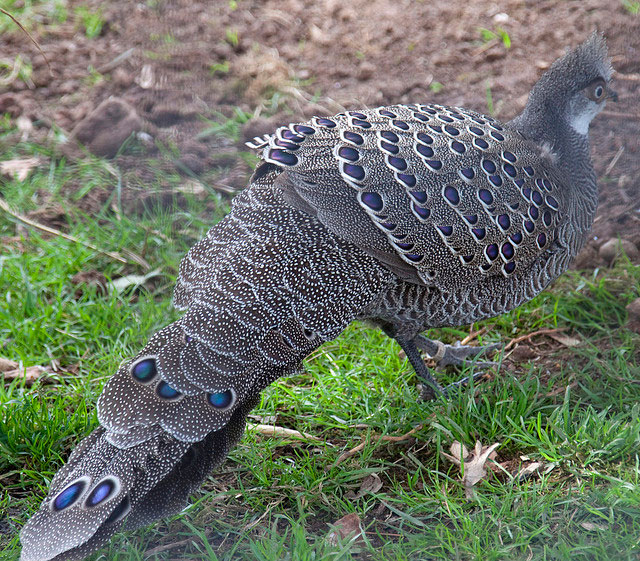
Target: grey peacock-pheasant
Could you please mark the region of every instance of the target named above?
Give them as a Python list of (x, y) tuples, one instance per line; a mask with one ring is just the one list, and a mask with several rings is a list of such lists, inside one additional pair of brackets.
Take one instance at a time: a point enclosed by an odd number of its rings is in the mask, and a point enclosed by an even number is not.
[(465, 324), (501, 314), (531, 299), (564, 271), (585, 242), (597, 205), (597, 187), (589, 152), (588, 127), (608, 99), (617, 97), (609, 87), (612, 71), (603, 37), (596, 34), (554, 63), (533, 88), (523, 114), (506, 124), (466, 109), (429, 104), (397, 105), (343, 113), (286, 126), (252, 144), (262, 157), (247, 189), (235, 199), (231, 213), (190, 250), (182, 262), (173, 300), (184, 316), (155, 334), (135, 358), (124, 362), (106, 386), (98, 402), (99, 427), (78, 446), (51, 483), (49, 495), (21, 532), (23, 561), (82, 559), (123, 528), (136, 528), (182, 510), (188, 498), (241, 437), (247, 414), (256, 404), (260, 391), (279, 377), (299, 370), (303, 358), (358, 319), (375, 323), (400, 344), (431, 395), (442, 391), (421, 359), (420, 349), (458, 363), (469, 353), (465, 348), (443, 347), (419, 334), (427, 328)]

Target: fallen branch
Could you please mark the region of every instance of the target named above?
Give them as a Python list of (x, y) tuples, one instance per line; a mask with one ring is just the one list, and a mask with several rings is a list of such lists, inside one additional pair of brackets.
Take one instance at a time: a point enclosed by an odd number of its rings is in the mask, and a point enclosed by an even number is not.
[(543, 329), (524, 335), (518, 337), (510, 340), (508, 344), (504, 348), (504, 352), (510, 349), (520, 342), (527, 340), (540, 335), (544, 335), (561, 332), (566, 330), (566, 328), (546, 328), (548, 329)]

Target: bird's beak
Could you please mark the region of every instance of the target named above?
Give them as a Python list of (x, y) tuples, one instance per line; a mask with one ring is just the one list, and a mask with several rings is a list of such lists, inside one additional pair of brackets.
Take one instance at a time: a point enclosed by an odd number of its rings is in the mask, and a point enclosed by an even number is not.
[(618, 101), (618, 96), (617, 92), (607, 87), (607, 100), (610, 100), (616, 102)]

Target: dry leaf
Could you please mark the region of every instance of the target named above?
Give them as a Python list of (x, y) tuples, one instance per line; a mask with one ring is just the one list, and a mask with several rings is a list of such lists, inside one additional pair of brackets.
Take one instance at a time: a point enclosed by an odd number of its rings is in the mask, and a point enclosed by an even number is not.
[(332, 524), (332, 529), (327, 535), (325, 539), (328, 544), (332, 546), (336, 546), (342, 541), (349, 538), (352, 542), (357, 541), (362, 539), (363, 530), (361, 526), (361, 522), (359, 516), (354, 513), (350, 513)]
[(9, 359), (2, 357), (0, 357), (0, 372), (5, 372), (17, 369), (20, 365), (18, 363)]
[(154, 270), (145, 275), (128, 275), (114, 279), (112, 282), (113, 289), (118, 293), (122, 293), (126, 289), (132, 286), (139, 286), (143, 285), (152, 278), (160, 274), (160, 270)]
[(305, 439), (309, 440), (320, 441), (321, 439), (312, 435), (300, 432), (296, 430), (278, 426), (270, 425), (247, 423), (247, 428), (254, 430), (265, 436), (270, 436), (291, 437)]
[(354, 498), (357, 499), (371, 493), (377, 493), (384, 486), (379, 476), (375, 473), (371, 473), (362, 480), (361, 486), (357, 494), (355, 494)]
[(29, 118), (24, 115), (20, 115), (16, 120), (16, 124), (18, 129), (21, 133), (21, 142), (25, 142), (33, 131), (34, 127), (32, 122)]
[(39, 158), (33, 157), (29, 158), (8, 160), (0, 162), (0, 172), (5, 175), (23, 181), (27, 178), (29, 174), (40, 162)]
[(567, 347), (573, 347), (581, 345), (581, 340), (575, 337), (570, 336), (562, 333), (549, 333), (548, 335), (553, 339), (558, 342)]
[(499, 446), (499, 442), (487, 447), (483, 447), (480, 441), (477, 441), (473, 453), (469, 453), (462, 443), (456, 442), (451, 446), (450, 451), (455, 455), (451, 455), (441, 452), (444, 457), (456, 465), (460, 466), (463, 473), (463, 483), (465, 487), (466, 497), (469, 499), (473, 498), (473, 491), (472, 487), (486, 476), (485, 465), (488, 459), (492, 459), (496, 458), (495, 449)]
[(608, 528), (606, 525), (602, 524), (597, 524), (589, 522), (581, 522), (580, 525), (583, 528), (588, 531), (603, 530), (607, 530)]
[(533, 462), (528, 465), (521, 468), (518, 472), (515, 477), (518, 479), (524, 479), (528, 477), (539, 469), (543, 464), (540, 462)]
[(12, 380), (20, 378), (24, 378), (27, 385), (31, 385), (34, 382), (41, 376), (47, 372), (47, 368), (40, 366), (32, 366), (24, 368), (17, 368), (13, 370), (5, 371), (3, 374), (4, 380)]

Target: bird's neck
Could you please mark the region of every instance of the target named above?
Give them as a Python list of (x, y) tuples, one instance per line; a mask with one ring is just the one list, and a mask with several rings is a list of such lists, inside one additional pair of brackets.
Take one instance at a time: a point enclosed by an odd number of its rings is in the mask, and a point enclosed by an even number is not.
[(598, 192), (595, 173), (591, 162), (588, 126), (583, 128), (581, 133), (566, 117), (566, 112), (550, 104), (534, 103), (530, 101), (521, 114), (508, 124), (519, 131), (529, 140), (536, 142), (544, 152), (549, 152), (554, 161), (554, 165), (563, 178), (563, 184), (570, 192), (568, 199), (570, 203), (568, 210), (573, 228), (571, 253), (575, 254), (580, 250), (592, 225), (597, 206)]

